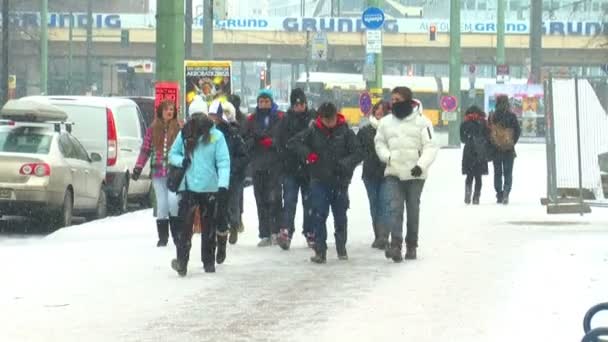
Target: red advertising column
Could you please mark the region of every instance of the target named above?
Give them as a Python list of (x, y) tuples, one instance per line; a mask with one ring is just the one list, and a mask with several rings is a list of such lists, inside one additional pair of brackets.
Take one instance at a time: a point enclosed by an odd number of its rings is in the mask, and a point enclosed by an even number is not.
[(155, 86), (155, 114), (160, 103), (166, 100), (171, 100), (175, 105), (176, 113), (179, 113), (180, 105), (180, 86), (178, 82), (157, 82)]

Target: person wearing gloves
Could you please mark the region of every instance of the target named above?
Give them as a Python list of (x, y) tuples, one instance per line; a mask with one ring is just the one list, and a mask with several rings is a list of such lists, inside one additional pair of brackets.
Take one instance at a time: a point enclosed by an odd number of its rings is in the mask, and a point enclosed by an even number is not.
[[(218, 100), (214, 100), (211, 104), (209, 112), (209, 116), (224, 136), (228, 145), (231, 163), (230, 182), (227, 205), (222, 214), (219, 224), (229, 227), (229, 240), (231, 244), (235, 244), (238, 239), (238, 229), (242, 225), (241, 221), (240, 198), (243, 188), (242, 184), (245, 178), (245, 170), (248, 163), (248, 157), (243, 139), (240, 135), (238, 129), (231, 125), (227, 120), (235, 120), (235, 107), (229, 102), (222, 102)], [(218, 246), (217, 255), (217, 259), (218, 265), (222, 263), (226, 256), (226, 245), (227, 239), (226, 235), (218, 234), (217, 239)]]
[(288, 148), (297, 154), (301, 160), (305, 161), (309, 173), (312, 216), (312, 223), (315, 236), (314, 255), (310, 260), (314, 263), (322, 264), (326, 262), (327, 241), (327, 234), (326, 221), (331, 207), (334, 220), (336, 250), (339, 260), (347, 260), (348, 256), (346, 248), (347, 238), (347, 211), (349, 207), (349, 201), (348, 190), (355, 167), (362, 161), (362, 155), (356, 135), (349, 127), (343, 115), (339, 114), (335, 105), (331, 103), (322, 103), (318, 109), (318, 116), (313, 126), (302, 132), (289, 141)]
[(220, 235), (227, 233), (217, 224), (220, 208), (225, 207), (230, 179), (230, 157), (228, 147), (223, 134), (215, 127), (213, 122), (201, 110), (205, 107), (196, 100), (191, 104), (190, 109), (191, 118), (177, 136), (169, 154), (169, 161), (172, 166), (185, 168), (185, 174), (178, 191), (181, 195), (179, 206), (179, 212), (182, 219), (177, 247), (177, 257), (171, 261), (171, 267), (182, 277), (187, 274), (187, 267), (191, 247), (192, 227), (183, 223), (183, 219), (191, 213), (194, 206), (198, 206), (200, 210), (203, 229), (201, 233), (201, 256), (205, 272), (210, 273), (215, 272), (216, 228)]
[[(381, 191), (383, 213), (381, 215), (381, 228), (390, 229), (391, 240), (390, 247), (385, 250), (386, 257), (396, 262), (402, 262), (403, 227), (404, 201), (406, 206), (407, 216), (406, 250), (405, 259), (416, 259), (417, 255), (419, 228), (420, 199), (429, 168), (434, 161), (438, 152), (438, 147), (435, 142), (432, 122), (422, 114), (422, 105), (414, 99), (410, 89), (406, 87), (395, 87), (391, 93), (392, 113), (380, 121), (374, 141), (376, 152), (380, 160), (386, 164), (385, 179)], [(385, 238), (389, 237), (386, 229), (383, 233)]]
[(251, 167), (259, 224), (258, 228), (260, 241), (257, 247), (267, 247), (277, 243), (282, 209), (282, 186), (281, 178), (282, 174), (281, 147), (277, 143), (283, 113), (278, 110), (278, 106), (273, 101), (273, 95), (271, 91), (263, 88), (258, 95), (256, 111), (249, 116), (244, 131), (244, 138), (251, 161)]
[(312, 248), (314, 245), (314, 234), (312, 230), (310, 210), (310, 200), (309, 181), (306, 169), (306, 164), (299, 159), (296, 154), (285, 149), (290, 138), (307, 129), (316, 116), (315, 113), (307, 108), (307, 100), (304, 92), (301, 88), (296, 88), (291, 92), (290, 97), (291, 106), (282, 122), (279, 132), (278, 142), (283, 152), (282, 158), (284, 175), (283, 182), (283, 211), (282, 224), (279, 236), (279, 246), (285, 250), (290, 248), (291, 240), (295, 231), (295, 218), (298, 200), (298, 193), (300, 192), (302, 198), (303, 228), (302, 233), (306, 239), (308, 246)]
[(175, 244), (177, 241), (176, 231), (178, 223), (178, 198), (177, 194), (168, 190), (167, 185), (168, 163), (168, 153), (180, 129), (180, 125), (178, 121), (174, 103), (169, 100), (165, 100), (158, 106), (156, 116), (152, 124), (146, 131), (142, 146), (134, 168), (131, 174), (131, 179), (137, 181), (140, 177), (145, 165), (150, 159), (152, 180), (156, 201), (157, 212), (156, 214), (157, 220), (156, 221), (158, 236), (157, 247), (162, 247), (167, 245), (169, 236), (169, 227)]

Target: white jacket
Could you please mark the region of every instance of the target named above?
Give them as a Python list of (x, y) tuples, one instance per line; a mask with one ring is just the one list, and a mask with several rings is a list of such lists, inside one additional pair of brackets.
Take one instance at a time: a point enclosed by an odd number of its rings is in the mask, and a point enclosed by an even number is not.
[[(434, 161), (438, 152), (438, 147), (434, 139), (434, 131), (431, 121), (422, 114), (419, 106), (414, 108), (413, 113), (401, 120), (390, 114), (381, 119), (377, 131), (375, 138), (375, 146), (376, 152), (380, 160), (388, 165), (385, 170), (385, 176), (397, 176), (400, 180), (423, 179), (427, 179), (429, 168)], [(411, 171), (416, 165), (420, 167), (423, 172), (421, 176), (417, 178), (411, 175)]]

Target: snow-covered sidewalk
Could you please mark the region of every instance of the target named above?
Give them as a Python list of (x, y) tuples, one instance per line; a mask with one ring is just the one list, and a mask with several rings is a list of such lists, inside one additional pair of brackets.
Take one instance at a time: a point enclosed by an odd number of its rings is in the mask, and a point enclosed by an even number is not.
[(0, 246), (0, 341), (308, 341), (370, 341), (383, 338), (419, 341), (573, 341), (582, 338), (582, 316), (589, 306), (608, 299), (608, 210), (597, 209), (590, 215), (547, 216), (539, 200), (545, 193), (544, 145), (520, 145), (515, 165), (514, 188), (509, 207), (494, 204), (492, 177), (484, 177), (482, 205), (466, 207), (463, 203), (464, 178), (460, 175), (460, 150), (441, 150), (423, 194), (419, 261), (395, 264), (385, 259), (382, 253), (369, 248), (372, 233), (364, 187), (357, 172), (350, 191), (349, 232), (349, 261), (339, 262), (330, 248), (327, 265), (313, 265), (307, 260), (311, 254), (298, 234), (290, 251), (257, 248), (255, 203), (250, 188), (246, 192), (246, 231), (237, 245), (229, 248), (227, 263), (218, 267), (218, 274), (204, 274), (200, 260), (200, 241), (195, 237), (188, 278), (181, 279), (168, 267), (175, 250), (156, 248), (154, 220), (149, 209), (64, 229), (44, 239)]

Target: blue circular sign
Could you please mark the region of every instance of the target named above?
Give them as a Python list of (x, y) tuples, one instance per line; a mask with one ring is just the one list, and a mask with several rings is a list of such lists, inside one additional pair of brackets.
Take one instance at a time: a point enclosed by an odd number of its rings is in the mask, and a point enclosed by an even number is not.
[(372, 100), (370, 94), (366, 91), (362, 93), (361, 94), (359, 98), (359, 106), (361, 111), (364, 115), (368, 115), (371, 111), (372, 107)]
[(369, 7), (363, 12), (362, 17), (362, 21), (364, 25), (367, 29), (371, 29), (373, 30), (381, 28), (385, 20), (385, 16), (383, 11), (379, 8), (375, 7)]

